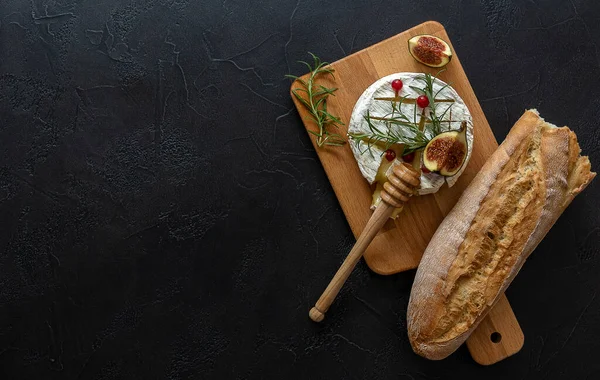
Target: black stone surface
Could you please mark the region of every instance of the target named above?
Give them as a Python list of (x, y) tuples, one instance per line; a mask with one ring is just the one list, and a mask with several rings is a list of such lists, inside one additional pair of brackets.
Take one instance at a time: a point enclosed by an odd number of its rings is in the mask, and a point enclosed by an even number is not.
[(521, 353), (490, 368), (476, 365), (464, 347), (442, 362), (432, 362), (413, 355), (406, 335), (405, 314), (414, 271), (386, 277), (373, 274), (361, 261), (323, 324), (310, 323), (307, 313), (355, 241), (288, 95), (289, 83), (283, 74), (305, 72), (297, 60), (306, 58), (309, 50), (331, 62), (432, 18), (444, 23), (495, 134), (500, 141), (525, 108), (537, 107), (548, 120), (572, 127), (597, 170), (600, 164), (600, 6), (594, 0), (550, 1), (259, 1), (119, 0), (87, 1), (1, 0), (0, 11), (0, 379), (555, 379), (600, 379), (600, 215), (600, 181), (596, 180), (566, 211), (535, 252), (507, 293), (527, 338)]

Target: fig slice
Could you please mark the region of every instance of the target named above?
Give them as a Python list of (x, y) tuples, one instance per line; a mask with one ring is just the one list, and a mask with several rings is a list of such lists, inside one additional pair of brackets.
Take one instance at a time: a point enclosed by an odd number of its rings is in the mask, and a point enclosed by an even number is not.
[(452, 57), (452, 52), (449, 45), (444, 40), (432, 35), (418, 35), (408, 40), (408, 44), (409, 50), (414, 59), (421, 63), (430, 67), (442, 67), (449, 63)]
[(467, 127), (467, 123), (463, 121), (460, 129), (441, 133), (433, 138), (427, 145), (423, 152), (423, 162), (426, 168), (432, 172), (436, 172), (444, 176), (453, 176), (460, 170), (464, 163), (466, 158), (468, 149), (466, 133)]

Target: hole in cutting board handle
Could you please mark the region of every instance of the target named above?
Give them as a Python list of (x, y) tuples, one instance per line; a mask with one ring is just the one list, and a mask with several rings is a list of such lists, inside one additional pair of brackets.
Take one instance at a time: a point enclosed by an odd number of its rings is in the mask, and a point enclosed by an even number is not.
[(500, 343), (502, 339), (502, 335), (498, 332), (493, 332), (490, 336), (490, 340), (494, 343)]

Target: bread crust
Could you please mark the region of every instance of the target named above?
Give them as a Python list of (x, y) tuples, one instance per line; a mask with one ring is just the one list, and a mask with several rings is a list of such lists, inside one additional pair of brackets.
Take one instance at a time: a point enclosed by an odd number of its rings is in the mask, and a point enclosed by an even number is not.
[(575, 134), (566, 127), (558, 128), (544, 121), (535, 110), (527, 110), (515, 124), (504, 141), (489, 159), (436, 231), (423, 256), (412, 287), (407, 316), (409, 338), (414, 351), (420, 355), (433, 360), (443, 359), (452, 353), (466, 340), (508, 287), (528, 257), (571, 201), (594, 177), (588, 157), (580, 157), (580, 149)]

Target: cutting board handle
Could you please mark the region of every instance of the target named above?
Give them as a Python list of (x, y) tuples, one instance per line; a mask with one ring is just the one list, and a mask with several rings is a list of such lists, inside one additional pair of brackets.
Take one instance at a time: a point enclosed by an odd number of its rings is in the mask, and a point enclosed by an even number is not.
[(521, 329), (514, 313), (505, 295), (502, 295), (498, 302), (490, 311), (487, 316), (479, 325), (469, 338), (466, 343), (471, 355), (476, 362), (483, 365), (490, 365), (500, 361), (519, 352), (524, 343), (524, 335)]

